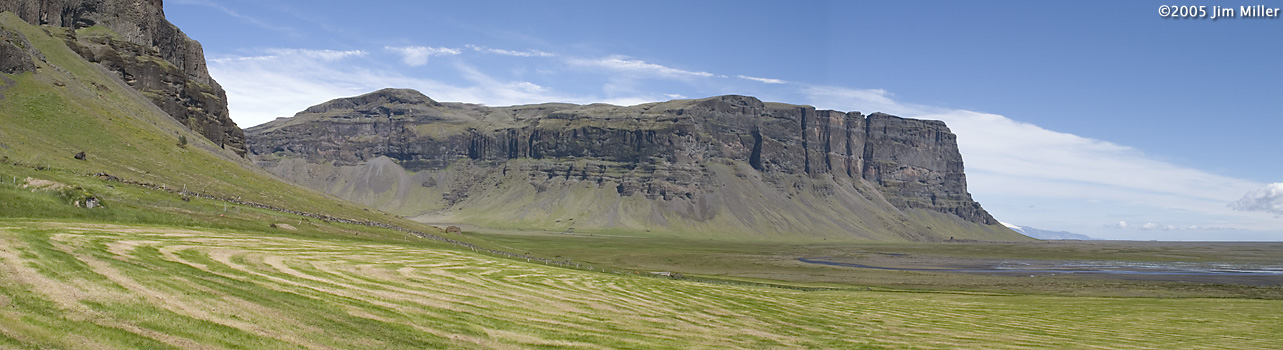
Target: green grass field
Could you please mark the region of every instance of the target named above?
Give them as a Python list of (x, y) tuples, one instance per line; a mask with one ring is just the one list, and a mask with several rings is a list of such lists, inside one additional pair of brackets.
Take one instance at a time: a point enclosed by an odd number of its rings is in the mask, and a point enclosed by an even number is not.
[(564, 269), (478, 255), (471, 252), (369, 241), (358, 238), (319, 238), (229, 230), (90, 223), (3, 220), (0, 229), (0, 348), (17, 348), (529, 348), (1270, 348), (1283, 339), (1283, 302), (1263, 300), (1055, 297), (1049, 296), (861, 291), (799, 291), (775, 288), (708, 284), (641, 276), (623, 276)]

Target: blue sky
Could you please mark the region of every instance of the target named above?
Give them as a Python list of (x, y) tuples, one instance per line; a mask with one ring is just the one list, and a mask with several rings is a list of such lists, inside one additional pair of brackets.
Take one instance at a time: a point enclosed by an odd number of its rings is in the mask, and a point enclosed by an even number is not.
[[(1001, 221), (1113, 239), (1230, 240), (1283, 240), (1283, 164), (1279, 137), (1283, 129), (1283, 70), (1283, 18), (1170, 19), (1158, 16), (1159, 2), (943, 2), (553, 1), (385, 1), (171, 0), (166, 3), (166, 17), (204, 45), (211, 72), (228, 92), (232, 118), (244, 128), (289, 115), (317, 103), (387, 87), (415, 88), (438, 100), (480, 103), (493, 106), (555, 101), (624, 104), (728, 94), (848, 111), (877, 112), (945, 120), (959, 137), (973, 196)], [(1281, 1), (1209, 2), (1186, 5), (1283, 7)]]

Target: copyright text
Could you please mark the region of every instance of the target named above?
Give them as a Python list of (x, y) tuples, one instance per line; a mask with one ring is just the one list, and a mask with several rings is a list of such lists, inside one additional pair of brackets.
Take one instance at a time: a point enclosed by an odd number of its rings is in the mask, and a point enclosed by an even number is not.
[(1257, 5), (1233, 7), (1193, 5), (1161, 5), (1158, 9), (1159, 16), (1165, 18), (1212, 19), (1210, 20), (1237, 18), (1279, 18), (1280, 14), (1280, 8), (1270, 8), (1263, 5)]

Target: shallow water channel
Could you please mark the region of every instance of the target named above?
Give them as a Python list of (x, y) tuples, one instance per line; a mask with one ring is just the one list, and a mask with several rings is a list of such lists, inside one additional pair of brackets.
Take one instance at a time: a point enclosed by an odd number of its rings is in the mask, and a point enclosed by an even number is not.
[(928, 267), (880, 266), (840, 261), (830, 258), (819, 257), (815, 258), (796, 258), (803, 263), (856, 268), (907, 271), (978, 274), (1004, 276), (1025, 276), (1032, 277), (1062, 275), (1085, 275), (1116, 279), (1175, 281), (1240, 284), (1264, 286), (1283, 285), (1283, 265), (1264, 265), (1206, 262), (1142, 262), (1120, 261), (1068, 261), (1046, 260), (991, 260), (958, 262), (954, 264), (937, 262)]

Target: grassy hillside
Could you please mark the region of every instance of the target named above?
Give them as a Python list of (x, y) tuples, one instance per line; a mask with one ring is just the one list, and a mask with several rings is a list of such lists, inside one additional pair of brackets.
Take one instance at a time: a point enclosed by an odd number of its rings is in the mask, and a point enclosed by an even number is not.
[(621, 276), (561, 269), (461, 252), (337, 238), (318, 238), (148, 226), (6, 221), (0, 222), (0, 348), (239, 348), (262, 349), (329, 348), (913, 348), (1270, 348), (1283, 338), (1283, 302), (1254, 300), (1087, 298), (963, 294), (848, 291), (806, 291), (696, 283), (641, 276)]
[[(704, 164), (720, 188), (695, 200), (678, 199), (672, 200), (650, 199), (643, 196), (620, 196), (614, 182), (581, 181), (574, 178), (546, 178), (530, 170), (548, 166), (556, 161), (520, 159), (507, 161), (502, 171), (467, 160), (460, 160), (445, 169), (411, 172), (384, 156), (359, 165), (349, 166), (311, 163), (299, 158), (272, 161), (270, 170), (302, 184), (359, 203), (429, 223), (462, 223), (496, 229), (589, 233), (734, 241), (813, 242), (837, 240), (850, 241), (922, 241), (956, 239), (995, 241), (1020, 241), (1029, 239), (1003, 227), (972, 224), (953, 215), (924, 210), (898, 210), (884, 202), (873, 202), (863, 191), (878, 196), (869, 183), (853, 184), (851, 179), (831, 177), (815, 179), (799, 174), (776, 180), (817, 189), (786, 191), (772, 185), (746, 163), (731, 161)], [(469, 194), (452, 206), (445, 199), (454, 190)]]
[[(355, 219), (387, 221), (400, 225), (430, 230), (411, 222), (351, 205), (320, 193), (285, 183), (191, 131), (157, 108), (147, 99), (102, 68), (86, 61), (66, 46), (60, 37), (73, 34), (62, 28), (32, 26), (10, 13), (1, 13), (0, 24), (4, 29), (22, 33), (44, 56), (48, 62), (37, 62), (38, 71), (13, 75), (1, 74), (0, 99), (0, 162), (12, 168), (40, 168), (49, 170), (36, 178), (57, 177), (61, 182), (73, 181), (72, 176), (105, 173), (122, 179), (228, 198), (237, 198), (278, 207)], [(0, 212), (2, 217), (65, 217), (67, 213), (30, 210)], [(81, 29), (84, 35), (103, 35), (104, 27)], [(130, 199), (114, 197), (113, 191), (103, 191), (106, 203)], [(86, 152), (86, 160), (74, 159), (73, 154)]]

